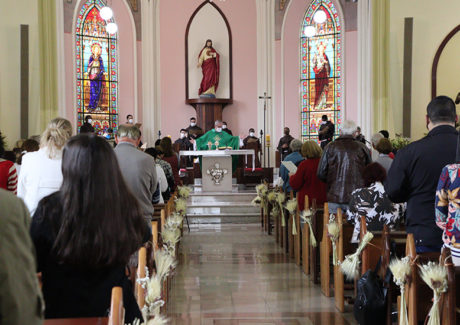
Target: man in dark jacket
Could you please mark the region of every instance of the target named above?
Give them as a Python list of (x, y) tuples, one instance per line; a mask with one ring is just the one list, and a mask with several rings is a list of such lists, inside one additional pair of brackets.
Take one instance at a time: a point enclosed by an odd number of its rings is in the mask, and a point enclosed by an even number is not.
[(350, 199), (352, 191), (363, 186), (362, 171), (371, 161), (370, 152), (368, 148), (360, 142), (353, 139), (357, 129), (356, 124), (352, 121), (344, 121), (339, 137), (328, 145), (325, 148), (319, 164), (317, 174), (318, 178), (327, 184), (327, 196), (329, 212), (334, 214), (339, 207), (344, 211), (348, 210), (348, 203)]
[(277, 149), (280, 153), (281, 157), (281, 160), (284, 160), (291, 152), (289, 147), (291, 142), (294, 138), (290, 135), (290, 130), (287, 126), (284, 129), (284, 136), (280, 138), (277, 148)]
[(80, 128), (80, 133), (94, 133), (95, 130), (93, 126), (92, 125), (92, 118), (90, 115), (86, 115), (88, 116), (85, 116), (85, 121), (81, 127)]
[(396, 203), (407, 202), (406, 223), (408, 233), (413, 233), (417, 252), (441, 251), (442, 243), (442, 230), (435, 225), (435, 202), (436, 188), (442, 168), (448, 164), (455, 163), (457, 140), (458, 133), (455, 129), (455, 123), (457, 119), (455, 103), (449, 97), (439, 96), (432, 100), (427, 107), (426, 124), (429, 131), (428, 135), (398, 151), (388, 174), (385, 190), (391, 200)]
[(328, 119), (327, 115), (323, 115), (321, 124), (320, 128), (318, 132), (318, 137), (321, 144), (321, 148), (324, 149), (326, 145), (332, 142), (335, 130), (335, 125), (330, 121)]

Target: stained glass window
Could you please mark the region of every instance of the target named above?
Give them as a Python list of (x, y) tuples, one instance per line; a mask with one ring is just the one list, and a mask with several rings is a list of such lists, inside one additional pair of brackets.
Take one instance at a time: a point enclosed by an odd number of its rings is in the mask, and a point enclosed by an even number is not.
[(76, 74), (77, 125), (78, 131), (84, 122), (86, 116), (91, 115), (93, 128), (99, 135), (111, 127), (115, 133), (118, 126), (118, 77), (117, 34), (109, 35), (106, 31), (106, 24), (114, 21), (112, 17), (108, 22), (101, 18), (100, 13), (100, 9), (106, 5), (102, 0), (86, 0), (77, 18), (75, 43), (76, 49)]
[[(301, 45), (301, 72), (300, 77), (302, 140), (312, 139), (317, 140), (322, 115), (326, 115), (335, 125), (335, 131), (337, 135), (340, 128), (342, 107), (342, 33), (340, 19), (332, 0), (313, 0), (306, 12), (302, 24), (300, 39)], [(327, 17), (324, 23), (317, 23), (312, 19), (318, 10), (323, 10)], [(306, 37), (304, 31), (307, 26), (314, 26), (316, 33), (311, 37)]]

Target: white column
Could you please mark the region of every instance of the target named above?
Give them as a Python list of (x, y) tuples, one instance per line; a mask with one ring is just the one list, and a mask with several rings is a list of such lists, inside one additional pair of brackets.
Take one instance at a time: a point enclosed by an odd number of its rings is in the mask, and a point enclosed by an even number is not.
[(143, 139), (149, 146), (153, 146), (157, 134), (160, 127), (161, 118), (160, 97), (160, 71), (159, 66), (160, 62), (159, 51), (159, 0), (141, 0), (141, 18), (142, 40), (142, 90), (143, 122)]
[[(66, 118), (72, 118), (67, 116), (66, 115), (66, 103), (65, 64), (64, 41), (64, 18), (63, 1), (55, 1), (56, 19), (56, 29), (57, 63), (57, 90), (58, 116)], [(73, 58), (67, 58), (73, 60)]]
[(372, 0), (360, 0), (358, 3), (358, 119), (357, 124), (361, 127), (366, 139), (370, 140), (373, 131), (372, 96), (372, 29)]
[[(275, 9), (275, 0), (255, 0), (257, 12), (257, 82), (258, 96), (263, 96), (265, 92), (272, 98), (267, 103), (267, 108), (265, 118), (265, 122), (266, 128), (264, 138), (267, 134), (271, 136), (270, 159), (270, 166), (274, 167), (275, 159), (275, 151), (272, 149), (276, 146), (275, 141), (279, 135), (274, 133), (277, 128), (275, 126), (275, 117), (276, 111), (273, 106), (276, 101), (274, 97), (275, 93), (275, 19), (274, 15)], [(257, 133), (264, 128), (264, 101), (258, 99), (257, 129)]]

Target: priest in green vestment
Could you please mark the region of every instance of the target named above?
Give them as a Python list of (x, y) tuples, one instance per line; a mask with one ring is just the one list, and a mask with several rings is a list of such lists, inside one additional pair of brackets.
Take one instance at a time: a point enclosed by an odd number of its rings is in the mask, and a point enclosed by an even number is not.
[[(239, 150), (240, 140), (239, 136), (233, 136), (223, 131), (222, 126), (222, 121), (217, 120), (215, 123), (215, 128), (207, 132), (199, 138), (195, 140), (196, 146), (196, 150), (207, 150), (226, 149)], [(232, 166), (233, 170), (236, 170), (237, 162), (237, 156), (232, 156)]]

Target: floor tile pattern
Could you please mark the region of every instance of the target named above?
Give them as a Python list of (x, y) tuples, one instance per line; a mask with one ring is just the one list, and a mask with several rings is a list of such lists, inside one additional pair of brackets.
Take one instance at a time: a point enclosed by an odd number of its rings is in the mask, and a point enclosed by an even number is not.
[(212, 224), (191, 227), (191, 233), (184, 232), (179, 257), (179, 266), (176, 273), (168, 307), (168, 316), (172, 324), (205, 325), (245, 325), (350, 324), (355, 324), (351, 312), (341, 314), (335, 309), (333, 299), (324, 297), (321, 293), (319, 286), (312, 284), (296, 265), (281, 250), (275, 243), (274, 238), (261, 232), (259, 224), (242, 225), (228, 224)]

